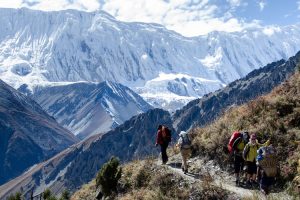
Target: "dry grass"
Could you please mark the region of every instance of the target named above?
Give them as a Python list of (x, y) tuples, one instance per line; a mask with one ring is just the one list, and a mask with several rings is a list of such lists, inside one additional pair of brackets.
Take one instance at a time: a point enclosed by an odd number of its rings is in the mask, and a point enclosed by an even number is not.
[(226, 147), (232, 132), (236, 130), (245, 130), (256, 133), (261, 142), (263, 142), (268, 139), (271, 139), (271, 143), (275, 146), (277, 151), (281, 169), (281, 176), (279, 182), (283, 184), (292, 180), (297, 174), (297, 163), (300, 158), (300, 149), (298, 141), (300, 140), (300, 74), (296, 73), (290, 80), (273, 90), (272, 94), (257, 98), (257, 99), (239, 107), (234, 107), (229, 110), (219, 119), (207, 127), (194, 129), (193, 132), (196, 136), (194, 144), (199, 154), (203, 154), (209, 157), (209, 158), (226, 164), (222, 166), (229, 166), (229, 156), (226, 150)]
[(71, 200), (95, 200), (96, 192), (96, 184), (95, 180), (94, 180), (89, 183), (82, 186), (81, 189), (76, 192), (72, 195)]

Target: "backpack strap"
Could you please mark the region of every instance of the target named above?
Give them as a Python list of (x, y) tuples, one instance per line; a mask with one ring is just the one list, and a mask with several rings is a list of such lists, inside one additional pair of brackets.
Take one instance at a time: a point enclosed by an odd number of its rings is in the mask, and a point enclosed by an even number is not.
[(246, 145), (243, 151), (243, 158), (245, 161), (247, 157), (250, 150), (250, 148), (249, 143), (247, 144)]

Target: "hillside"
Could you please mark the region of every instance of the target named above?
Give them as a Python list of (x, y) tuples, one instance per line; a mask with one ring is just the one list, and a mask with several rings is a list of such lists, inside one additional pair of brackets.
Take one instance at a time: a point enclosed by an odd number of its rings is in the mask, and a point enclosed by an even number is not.
[(177, 110), (172, 117), (174, 124), (174, 128), (178, 131), (190, 129), (197, 126), (204, 126), (212, 122), (233, 105), (240, 105), (253, 99), (259, 96), (270, 92), (274, 88), (290, 77), (295, 71), (300, 60), (300, 51), (297, 54), (286, 61), (282, 60), (271, 63), (259, 69), (257, 69), (251, 72), (246, 76), (229, 84), (224, 88), (212, 93), (205, 95), (203, 98), (194, 100), (189, 103), (181, 109)]
[(95, 135), (69, 148), (46, 161), (34, 166), (25, 173), (0, 187), (0, 199), (5, 198), (10, 194), (19, 191), (22, 187), (26, 196), (30, 195), (30, 191), (33, 189), (35, 195), (39, 194), (45, 190), (45, 188), (50, 188), (54, 194), (60, 194), (65, 188), (72, 192), (82, 185), (90, 181), (105, 162), (113, 155), (118, 156), (122, 162), (127, 162), (136, 159), (141, 159), (150, 155), (158, 155), (158, 148), (154, 147), (157, 127), (160, 124), (165, 124), (171, 127), (171, 118), (169, 113), (160, 109), (154, 109), (133, 117), (123, 124), (103, 135)]
[(68, 147), (79, 141), (73, 134), (61, 126), (41, 108), (38, 104), (28, 97), (17, 91), (2, 81), (0, 79), (0, 185), (24, 172), (27, 169), (37, 163), (49, 158)]
[[(261, 142), (269, 138), (276, 150), (280, 164), (280, 175), (275, 186), (277, 193), (271, 193), (270, 199), (297, 199), (297, 194), (295, 189), (296, 183), (292, 182), (300, 171), (297, 172), (297, 165), (300, 158), (300, 147), (299, 143), (300, 137), (300, 73), (296, 72), (290, 79), (274, 89), (270, 94), (256, 98), (256, 99), (240, 106), (233, 107), (225, 112), (223, 116), (208, 126), (202, 128), (198, 127), (192, 130), (194, 151), (192, 162), (189, 163), (191, 172), (187, 176), (180, 173), (176, 169), (180, 166), (180, 162), (176, 156), (172, 156), (167, 166), (161, 166), (152, 159), (140, 161), (131, 162), (122, 166), (123, 174), (119, 182), (117, 189), (117, 194), (113, 194), (112, 198), (119, 199), (225, 199), (266, 199), (263, 195), (258, 192), (237, 188), (231, 185), (233, 175), (225, 173), (230, 167), (230, 158), (228, 154), (225, 150), (231, 133), (235, 130), (246, 130), (257, 133)], [(83, 186), (83, 187), (73, 195), (72, 199), (95, 199), (96, 191), (95, 181)], [(292, 196), (284, 192), (287, 188)]]
[(247, 130), (251, 132), (257, 133), (260, 141), (265, 141), (266, 139), (270, 139), (277, 152), (278, 158), (280, 162), (280, 170), (281, 172), (279, 182), (282, 186), (287, 186), (297, 175), (297, 167), (300, 156), (300, 145), (299, 147), (300, 136), (300, 73), (296, 72), (290, 79), (274, 89), (270, 94), (258, 98), (250, 102), (239, 107), (234, 107), (225, 113), (225, 115), (210, 125), (203, 128), (196, 128), (191, 131), (196, 135), (194, 143), (196, 151), (209, 159), (212, 159), (222, 164), (222, 168), (228, 168), (230, 160), (226, 151), (226, 147), (231, 134), (235, 130)]

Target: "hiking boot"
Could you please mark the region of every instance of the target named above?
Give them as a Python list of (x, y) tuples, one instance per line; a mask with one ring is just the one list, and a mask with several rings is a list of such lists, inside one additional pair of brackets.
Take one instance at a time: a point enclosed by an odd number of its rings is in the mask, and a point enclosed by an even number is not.
[(181, 166), (182, 171), (184, 172), (185, 171), (183, 166), (182, 168)]
[(260, 189), (261, 192), (265, 195), (267, 195), (266, 191), (264, 189)]
[(248, 188), (252, 188), (252, 184), (251, 181), (247, 181), (246, 184), (247, 189)]
[(184, 174), (187, 174), (188, 173), (188, 169), (186, 169), (185, 171), (184, 169)]

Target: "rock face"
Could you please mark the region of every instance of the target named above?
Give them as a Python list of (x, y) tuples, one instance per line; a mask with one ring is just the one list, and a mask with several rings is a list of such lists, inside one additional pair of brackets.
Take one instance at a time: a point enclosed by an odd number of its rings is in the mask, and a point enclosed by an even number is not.
[[(171, 117), (168, 112), (159, 109), (155, 109), (133, 117), (123, 124), (103, 135), (95, 135), (69, 148), (47, 161), (31, 168), (28, 172), (0, 187), (0, 198), (4, 198), (10, 193), (18, 190), (22, 187), (24, 191), (28, 191), (27, 194), (34, 188), (34, 194), (42, 193), (46, 187), (51, 189), (56, 194), (60, 193), (64, 188), (68, 188), (68, 190), (73, 191), (83, 184), (94, 178), (97, 172), (103, 164), (113, 156), (117, 156), (123, 162), (151, 155), (158, 155), (159, 148), (154, 147), (157, 127), (160, 123), (172, 127)], [(174, 140), (176, 140), (176, 135), (174, 134)]]
[(152, 104), (167, 109), (175, 109), (193, 99), (201, 97), (207, 93), (212, 92), (237, 79), (241, 78), (251, 71), (272, 62), (292, 56), (299, 50), (300, 42), (300, 25), (281, 27), (266, 32), (263, 28), (245, 30), (244, 32), (236, 33), (213, 32), (205, 36), (186, 38), (157, 24), (135, 23), (127, 23), (121, 22), (104, 12), (93, 12), (89, 13), (72, 10), (68, 10), (56, 12), (47, 12), (25, 9), (0, 9), (0, 24), (1, 28), (0, 39), (0, 77), (15, 88), (23, 84), (34, 85), (39, 85), (50, 82), (71, 82), (86, 81), (95, 82), (112, 81), (120, 83), (131, 88)]
[(0, 79), (0, 160), (0, 185), (13, 178), (19, 175), (31, 166), (35, 164), (51, 157), (74, 143), (78, 142), (78, 139), (70, 132), (61, 126), (40, 107), (37, 103), (9, 86)]
[(252, 99), (258, 96), (269, 92), (276, 86), (284, 81), (292, 74), (293, 74), (299, 65), (300, 57), (300, 51), (297, 54), (286, 61), (282, 60), (269, 64), (262, 68), (253, 71), (243, 78), (231, 83), (226, 87), (215, 92), (204, 96), (203, 98), (192, 101), (180, 110), (177, 111), (173, 116), (174, 126), (177, 131), (183, 130), (187, 130), (194, 126), (204, 126), (217, 118), (220, 114), (231, 106), (239, 105)]
[(34, 90), (32, 97), (48, 114), (52, 116), (63, 126), (82, 139), (86, 137), (100, 133), (105, 133), (121, 124), (133, 116), (147, 111), (152, 108), (148, 103), (143, 100), (140, 96), (127, 87), (120, 84), (107, 81), (98, 84), (82, 82), (66, 85), (43, 87), (39, 87)]

